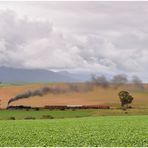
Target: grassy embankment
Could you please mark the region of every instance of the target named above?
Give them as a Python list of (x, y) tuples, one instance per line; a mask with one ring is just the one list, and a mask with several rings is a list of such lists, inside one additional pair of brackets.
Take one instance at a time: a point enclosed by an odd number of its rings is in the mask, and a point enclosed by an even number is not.
[(99, 110), (95, 109), (77, 110), (67, 110), (63, 111), (59, 110), (51, 110), (53, 111), (43, 109), (43, 110), (36, 111), (34, 110), (27, 110), (29, 111), (23, 110), (1, 110), (0, 113), (0, 120), (8, 120), (12, 118), (13, 117), (17, 120), (22, 120), (26, 118), (31, 117), (35, 119), (42, 119), (47, 118), (47, 120), (49, 115), (49, 120), (51, 116), (52, 117), (55, 119), (62, 118), (73, 118), (88, 117), (93, 116), (91, 117), (104, 116), (120, 116), (143, 115), (148, 115), (148, 109), (129, 109), (126, 111), (124, 111), (120, 109), (112, 109), (106, 110), (101, 109)]

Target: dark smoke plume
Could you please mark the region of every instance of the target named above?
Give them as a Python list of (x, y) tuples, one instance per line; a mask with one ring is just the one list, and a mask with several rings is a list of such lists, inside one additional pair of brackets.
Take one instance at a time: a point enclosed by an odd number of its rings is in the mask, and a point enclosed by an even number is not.
[(128, 83), (128, 80), (126, 75), (123, 74), (119, 74), (114, 76), (113, 77), (111, 81), (112, 83), (115, 87), (115, 88), (119, 88), (118, 87)]
[(71, 83), (71, 84), (69, 83), (66, 88), (62, 87), (63, 88), (59, 87), (44, 87), (40, 89), (34, 90), (30, 91), (32, 90), (30, 90), (24, 93), (16, 95), (15, 97), (10, 99), (8, 102), (8, 107), (9, 105), (9, 104), (15, 101), (23, 99), (28, 98), (35, 96), (41, 96), (45, 95), (49, 93), (57, 94), (69, 92), (85, 92), (91, 90), (91, 87), (88, 87), (88, 84), (85, 84), (81, 86), (81, 85)]
[(132, 78), (132, 83), (140, 90), (144, 90), (144, 86), (142, 81), (139, 77), (134, 75)]
[(102, 88), (107, 88), (109, 86), (109, 82), (105, 76), (104, 75), (98, 76), (92, 75), (91, 77), (91, 81), (92, 85), (99, 86), (104, 87)]
[(66, 91), (64, 89), (55, 87), (43, 87), (43, 88), (31, 91), (30, 90), (24, 93), (16, 95), (14, 98), (12, 98), (8, 101), (8, 105), (12, 102), (22, 99), (23, 99), (35, 96), (42, 96), (47, 94), (48, 93), (63, 93)]

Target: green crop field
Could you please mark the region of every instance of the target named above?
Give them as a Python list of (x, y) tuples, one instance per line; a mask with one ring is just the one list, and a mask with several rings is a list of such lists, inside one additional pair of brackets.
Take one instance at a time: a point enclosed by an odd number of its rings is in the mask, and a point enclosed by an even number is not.
[(11, 121), (7, 120), (0, 120), (0, 146), (141, 146), (148, 146), (148, 116), (115, 116), (107, 117), (90, 117), (80, 118), (62, 119), (40, 120), (17, 120)]

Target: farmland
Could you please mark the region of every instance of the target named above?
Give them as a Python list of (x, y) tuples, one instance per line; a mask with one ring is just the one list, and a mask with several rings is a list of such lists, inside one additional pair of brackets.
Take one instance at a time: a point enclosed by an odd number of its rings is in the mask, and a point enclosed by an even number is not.
[[(144, 86), (145, 90), (138, 90), (134, 86), (128, 85), (123, 86), (116, 89), (112, 87), (104, 88), (100, 87), (96, 87), (92, 90), (87, 92), (69, 92), (62, 94), (56, 94), (48, 93), (48, 94), (41, 97), (37, 96), (33, 97), (31, 97), (28, 99), (19, 100), (11, 103), (13, 104), (10, 105), (20, 105), (35, 106), (42, 107), (46, 105), (75, 105), (73, 104), (80, 105), (108, 105), (112, 108), (109, 110), (102, 110), (104, 109), (96, 110), (76, 110), (74, 111), (70, 110), (62, 111), (58, 110), (52, 111), (41, 109), (39, 111), (31, 110), (28, 111), (24, 110), (1, 110), (0, 115), (0, 119), (8, 119), (11, 117), (15, 117), (15, 119), (23, 119), (26, 117), (30, 116), (35, 118), (38, 119), (42, 118), (42, 116), (46, 115), (50, 115), (54, 117), (55, 118), (67, 118), (95, 116), (100, 116), (127, 115), (148, 115), (148, 107), (147, 109), (148, 103), (147, 95), (148, 93), (148, 86), (146, 83)], [(38, 83), (36, 84), (1, 84), (0, 86), (1, 108), (5, 108), (9, 99), (20, 93), (27, 92), (25, 91), (37, 89), (46, 86), (50, 87), (51, 86), (65, 87), (66, 84), (62, 83), (48, 83), (46, 84)], [(127, 111), (124, 111), (120, 109), (120, 103), (118, 95), (119, 90), (127, 90), (131, 93), (134, 98), (132, 105), (133, 108)]]
[[(126, 90), (130, 92), (134, 98), (133, 104), (132, 105), (133, 107), (137, 107), (144, 108), (148, 106), (148, 101), (147, 97), (148, 93), (148, 85), (146, 84), (144, 85), (145, 89), (141, 91), (142, 90), (136, 90), (138, 89), (130, 85), (126, 85), (118, 88), (118, 89), (111, 87), (105, 89), (101, 87), (97, 87), (90, 91), (86, 92), (71, 92), (63, 94), (54, 94), (50, 93), (41, 97), (38, 96), (29, 98), (29, 99), (20, 100), (12, 103), (12, 105), (21, 105), (21, 104), (30, 106), (37, 106), (41, 107), (47, 105), (68, 105), (72, 104), (87, 105), (109, 105), (112, 107), (119, 107), (120, 105), (119, 99), (118, 96), (118, 92), (122, 90)], [(25, 84), (15, 85), (10, 84), (0, 85), (0, 97), (2, 101), (1, 104), (1, 108), (5, 108), (9, 99), (20, 93), (27, 92), (25, 91), (37, 89), (46, 86), (54, 86), (63, 87), (67, 84), (61, 83), (55, 83), (43, 84), (38, 83), (36, 84)]]
[[(9, 84), (0, 86), (1, 103), (0, 118), (0, 146), (52, 146), (56, 147), (61, 146), (69, 146), (67, 147), (76, 146), (90, 146), (88, 147), (97, 146), (148, 146), (148, 115), (148, 101), (147, 97), (148, 91), (148, 85), (144, 84), (145, 90), (138, 90), (130, 85), (123, 86), (116, 89), (112, 87), (104, 88), (100, 87), (96, 87), (92, 90), (87, 92), (67, 92), (63, 94), (55, 94), (49, 93), (41, 97), (37, 96), (26, 99), (16, 101), (11, 103), (11, 105), (24, 105), (36, 107), (42, 107), (37, 109), (31, 109), (6, 110), (8, 100), (13, 97), (20, 93), (40, 88), (46, 86), (52, 86), (65, 87), (66, 84), (61, 83), (53, 84), (36, 84), (25, 84), (15, 85)], [(48, 105), (68, 105), (109, 105), (111, 109), (79, 109), (51, 110), (42, 108), (43, 106)], [(122, 90), (126, 90), (130, 92), (134, 98), (131, 109), (125, 110), (120, 110), (120, 102), (118, 96), (118, 92)]]
[(147, 127), (148, 121), (148, 116), (117, 116), (115, 117), (111, 116), (109, 117), (91, 117), (83, 118), (63, 119), (41, 120), (26, 120), (4, 121), (0, 121), (0, 146), (141, 146), (148, 146), (148, 125)]

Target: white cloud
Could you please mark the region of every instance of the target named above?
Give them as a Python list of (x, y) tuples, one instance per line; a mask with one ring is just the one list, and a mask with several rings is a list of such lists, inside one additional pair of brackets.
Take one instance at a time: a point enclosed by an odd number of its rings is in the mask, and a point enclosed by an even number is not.
[[(141, 3), (137, 3), (125, 2), (120, 3), (118, 2), (102, 2), (88, 2), (84, 4), (84, 2), (74, 2), (76, 3), (64, 2), (57, 3), (51, 2), (39, 3), (35, 5), (28, 2), (29, 3), (16, 4), (2, 3), (10, 9), (0, 10), (0, 66), (20, 67), (31, 68), (57, 69), (66, 69), (70, 71), (82, 71), (111, 73), (115, 73), (138, 74), (146, 79), (144, 73), (148, 72), (146, 69), (148, 62), (147, 55), (148, 57), (148, 42), (147, 44), (148, 37), (147, 33), (148, 31), (147, 27), (148, 21), (146, 13), (147, 9), (145, 2)], [(18, 6), (24, 11), (20, 12), (20, 10)]]

